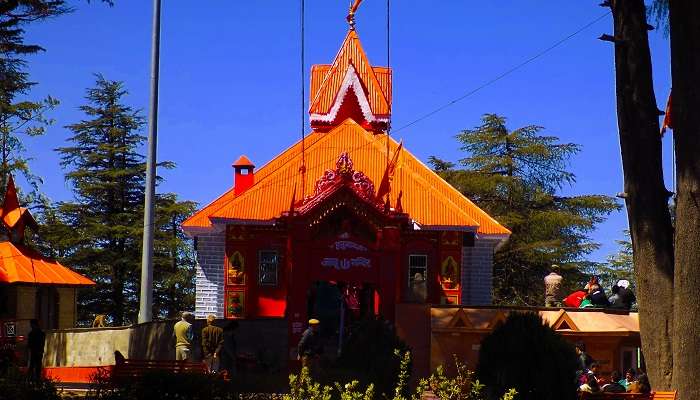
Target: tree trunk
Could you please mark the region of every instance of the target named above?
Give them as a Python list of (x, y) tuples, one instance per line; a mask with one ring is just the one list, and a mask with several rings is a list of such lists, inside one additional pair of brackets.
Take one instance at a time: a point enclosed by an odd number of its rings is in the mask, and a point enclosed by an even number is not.
[(659, 130), (658, 110), (652, 84), (652, 66), (647, 33), (646, 12), (643, 0), (614, 0), (611, 5), (614, 21), (617, 110), (620, 142), (623, 167), (625, 200), (633, 246), (634, 262), (638, 288), (638, 300), (643, 351), (650, 380), (655, 389), (670, 389), (673, 369), (673, 357), (671, 340), (673, 325), (673, 232), (668, 205), (668, 194), (663, 181), (662, 158), (662, 145)]
[(676, 267), (675, 272), (673, 357), (674, 355), (673, 387), (679, 390), (679, 399), (700, 399), (700, 386), (696, 377), (700, 364), (700, 336), (697, 331), (700, 321), (700, 308), (697, 303), (697, 296), (700, 285), (700, 91), (699, 83), (700, 75), (700, 3), (696, 0), (671, 0), (670, 5), (670, 22), (673, 94), (672, 119), (677, 165), (677, 197), (675, 251)]

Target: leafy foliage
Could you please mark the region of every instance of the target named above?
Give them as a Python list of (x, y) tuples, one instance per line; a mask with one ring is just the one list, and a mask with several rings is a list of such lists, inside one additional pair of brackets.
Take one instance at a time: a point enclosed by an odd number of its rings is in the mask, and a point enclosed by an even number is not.
[(457, 134), (457, 139), (467, 156), (459, 161), (461, 168), (450, 162), (431, 156), (430, 163), (438, 174), (513, 232), (510, 238), (496, 253), (494, 259), (494, 301), (501, 304), (544, 304), (542, 281), (552, 264), (560, 265), (568, 286), (576, 285), (583, 279), (582, 272), (593, 264), (585, 259), (586, 255), (598, 248), (599, 244), (592, 242), (589, 235), (608, 214), (620, 208), (619, 204), (611, 197), (599, 195), (564, 196), (559, 193), (562, 189), (575, 183), (576, 176), (567, 170), (569, 159), (581, 149), (573, 143), (559, 143), (558, 137), (541, 135), (542, 127), (533, 125), (509, 131), (506, 126), (506, 118), (493, 114), (485, 114), (481, 125)]
[(31, 160), (26, 154), (26, 147), (23, 141), (23, 137), (39, 136), (44, 134), (45, 128), (53, 122), (45, 113), (58, 106), (58, 101), (48, 95), (45, 99), (32, 101), (25, 98), (36, 83), (31, 81), (28, 74), (26, 58), (45, 50), (38, 45), (25, 43), (25, 26), (31, 23), (45, 20), (65, 13), (69, 11), (62, 0), (43, 0), (25, 1), (0, 1), (0, 187), (5, 188), (9, 174), (22, 175), (32, 187), (27, 202), (34, 204), (40, 201), (39, 186), (42, 179), (32, 173), (29, 164)]
[(14, 366), (8, 369), (0, 372), (0, 392), (3, 399), (41, 400), (58, 400), (61, 398), (56, 387), (52, 381), (44, 380), (35, 383), (27, 380), (27, 376)]
[(514, 388), (518, 394), (518, 399), (527, 400), (564, 400), (576, 398), (576, 371), (577, 367), (576, 354), (573, 346), (546, 324), (538, 314), (513, 312), (509, 314), (505, 322), (496, 328), (484, 338), (481, 344), (477, 369), (477, 377), (486, 387), (486, 399), (498, 399), (508, 388)]
[[(143, 155), (138, 151), (145, 138), (139, 133), (145, 122), (139, 111), (123, 103), (123, 98), (127, 93), (121, 82), (110, 81), (98, 75), (95, 87), (87, 91), (88, 104), (80, 108), (89, 118), (69, 127), (73, 134), (69, 141), (71, 145), (57, 149), (62, 157), (62, 166), (67, 169), (66, 178), (72, 187), (76, 201), (59, 203), (52, 207), (44, 207), (41, 217), (43, 247), (72, 267), (92, 278), (98, 284), (95, 288), (82, 291), (79, 299), (82, 321), (90, 321), (95, 314), (107, 314), (113, 324), (120, 325), (134, 319), (137, 308), (143, 227), (143, 207), (145, 187), (145, 164)], [(164, 317), (173, 315), (187, 305), (193, 303), (194, 252), (180, 229), (180, 223), (194, 211), (195, 204), (191, 202), (180, 202), (174, 194), (159, 195), (156, 201), (156, 234), (154, 247), (155, 315)], [(160, 167), (172, 168), (173, 164), (165, 161)]]
[[(414, 400), (418, 400), (424, 392), (431, 390), (440, 400), (481, 400), (485, 397), (483, 393), (485, 386), (475, 379), (474, 372), (467, 369), (466, 364), (458, 360), (456, 356), (454, 358), (457, 374), (453, 377), (449, 377), (445, 372), (443, 366), (438, 366), (435, 372), (428, 378), (421, 379), (417, 388)], [(516, 389), (508, 389), (500, 400), (513, 400), (517, 394)]]
[(113, 386), (108, 375), (98, 375), (94, 377), (90, 390), (84, 398), (88, 400), (146, 400), (157, 399), (210, 400), (214, 399), (225, 400), (237, 400), (241, 398), (238, 393), (232, 390), (231, 384), (225, 381), (220, 374), (173, 373), (169, 371), (159, 371), (155, 370), (125, 384)]
[(397, 378), (407, 380), (406, 376), (401, 375), (402, 362), (407, 361), (397, 356), (397, 352), (408, 353), (408, 347), (397, 335), (392, 325), (380, 318), (371, 318), (362, 320), (352, 327), (343, 347), (341, 356), (338, 361), (338, 366), (354, 372), (361, 382), (365, 384), (373, 383), (378, 393), (390, 394), (397, 386), (404, 387), (405, 382), (397, 382)]
[(625, 239), (616, 241), (619, 247), (618, 252), (609, 256), (606, 263), (602, 263), (595, 268), (594, 274), (598, 276), (603, 286), (607, 288), (611, 287), (618, 281), (623, 279), (629, 281), (634, 288), (636, 286), (635, 281), (632, 244), (631, 244), (629, 231), (625, 231)]

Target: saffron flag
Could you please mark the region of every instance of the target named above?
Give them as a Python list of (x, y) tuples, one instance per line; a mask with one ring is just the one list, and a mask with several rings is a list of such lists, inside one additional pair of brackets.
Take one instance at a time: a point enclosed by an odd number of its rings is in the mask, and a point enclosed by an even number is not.
[(288, 213), (289, 216), (293, 216), (295, 211), (294, 208), (296, 200), (296, 190), (297, 188), (296, 183), (295, 183), (293, 191), (293, 195), (291, 201)]
[(665, 111), (665, 115), (662, 124), (660, 134), (663, 135), (667, 129), (668, 128), (669, 128), (673, 129), (672, 120), (672, 109), (671, 111), (672, 103), (672, 89), (669, 95)]
[(391, 192), (391, 184), (393, 180), (395, 173), (396, 169), (400, 167), (401, 161), (402, 148), (403, 144), (401, 140), (391, 160), (388, 164), (381, 182), (379, 187), (377, 191), (377, 197), (380, 199)]

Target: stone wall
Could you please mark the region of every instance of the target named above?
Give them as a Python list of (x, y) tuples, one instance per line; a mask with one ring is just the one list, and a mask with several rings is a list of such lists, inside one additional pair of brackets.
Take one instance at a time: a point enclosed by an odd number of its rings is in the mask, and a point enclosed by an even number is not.
[(76, 317), (76, 289), (69, 287), (62, 287), (57, 289), (59, 299), (58, 306), (58, 329), (67, 329), (75, 327)]
[(195, 280), (196, 286), (196, 291), (195, 314), (197, 318), (204, 318), (209, 314), (213, 314), (220, 318), (224, 318), (224, 266), (225, 244), (225, 232), (197, 235), (197, 255), (196, 276)]
[[(145, 359), (174, 360), (174, 351), (173, 326), (176, 320), (171, 320), (121, 327), (93, 328), (79, 328), (48, 331), (46, 338), (44, 365), (48, 367), (71, 366), (101, 366), (114, 364), (114, 352), (119, 350), (127, 359)], [(235, 335), (239, 354), (248, 353), (268, 365), (285, 366), (287, 361), (287, 322), (283, 319), (241, 320)], [(204, 320), (196, 320), (194, 329), (195, 335), (193, 350), (193, 356), (195, 360), (201, 359), (201, 331), (205, 324)], [(228, 321), (219, 320), (214, 323), (222, 328)]]
[(495, 246), (499, 243), (499, 240), (492, 240), (477, 237), (473, 247), (463, 247), (462, 258), (462, 305), (490, 305), (492, 301), (493, 258)]

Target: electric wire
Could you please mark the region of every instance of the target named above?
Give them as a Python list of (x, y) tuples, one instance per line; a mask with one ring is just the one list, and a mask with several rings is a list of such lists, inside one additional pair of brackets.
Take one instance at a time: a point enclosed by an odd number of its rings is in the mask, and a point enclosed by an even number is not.
[(565, 37), (553, 43), (553, 44), (530, 57), (524, 61), (510, 68), (493, 78), (487, 81), (464, 94), (442, 105), (412, 121), (396, 129), (394, 133), (401, 131), (422, 121), (459, 102), (471, 96), (485, 88), (497, 82), (543, 56), (579, 34), (599, 21), (611, 14), (611, 10), (596, 18), (590, 22), (584, 25)]

